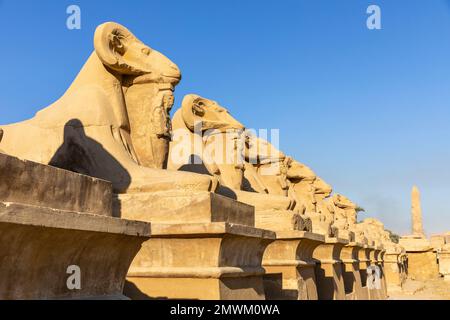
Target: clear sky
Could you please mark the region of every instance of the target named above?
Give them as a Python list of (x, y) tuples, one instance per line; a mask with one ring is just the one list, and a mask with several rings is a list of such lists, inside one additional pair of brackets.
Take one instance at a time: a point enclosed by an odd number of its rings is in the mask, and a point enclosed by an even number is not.
[[(450, 231), (450, 1), (440, 0), (308, 0), (226, 0), (75, 1), (34, 1), (0, 0), (1, 60), (0, 95), (0, 123), (11, 123), (29, 118), (63, 94), (93, 49), (92, 38), (96, 26), (102, 22), (115, 21), (125, 25), (143, 41), (178, 64), (183, 73), (183, 79), (176, 92), (177, 106), (186, 93), (195, 93), (217, 100), (248, 128), (281, 129), (281, 149), (309, 166), (338, 192), (347, 196), (366, 209), (367, 213), (361, 217), (373, 216), (381, 219), (389, 229), (405, 235), (410, 229), (410, 192), (414, 183), (421, 189), (425, 229), (428, 234)], [(366, 8), (372, 4), (380, 5), (382, 15), (382, 30), (368, 30), (366, 26)], [(66, 25), (66, 8), (71, 4), (80, 5), (82, 24), (81, 30), (67, 30)]]

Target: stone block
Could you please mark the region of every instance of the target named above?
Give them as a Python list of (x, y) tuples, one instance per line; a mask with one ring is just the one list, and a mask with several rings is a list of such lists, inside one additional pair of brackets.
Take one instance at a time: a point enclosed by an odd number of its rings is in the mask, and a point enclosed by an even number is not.
[(386, 280), (388, 294), (397, 292), (401, 291), (403, 283), (403, 279), (401, 266), (400, 255), (402, 253), (396, 252), (387, 252), (384, 257), (384, 272)]
[(251, 206), (226, 197), (209, 192), (166, 191), (168, 192), (144, 193), (135, 193), (115, 195), (114, 204), (114, 215), (118, 217), (152, 222), (157, 223), (167, 223), (171, 224), (184, 223), (205, 223), (224, 222), (250, 226), (255, 226), (255, 209)]
[(430, 241), (424, 238), (419, 237), (412, 235), (410, 236), (405, 236), (400, 238), (399, 243), (402, 247), (404, 247), (406, 252), (422, 252), (427, 251), (431, 249), (433, 249), (431, 244)]
[(387, 284), (385, 275), (384, 260), (384, 256), (386, 252), (383, 246), (378, 246), (377, 250), (376, 251), (376, 256), (377, 262), (376, 260), (376, 265), (379, 269), (380, 275), (380, 282), (381, 286), (379, 294), (380, 294), (380, 299), (383, 300), (387, 299), (388, 296), (387, 291)]
[[(0, 156), (0, 299), (125, 299), (122, 293), (127, 271), (142, 242), (150, 238), (150, 223), (124, 220), (111, 217), (112, 187), (110, 183), (75, 173), (1, 154)], [(70, 275), (66, 272), (71, 265), (79, 268), (81, 289), (77, 290), (70, 290), (67, 282)]]
[(445, 244), (450, 244), (450, 233), (447, 233), (444, 235), (445, 239)]
[(439, 255), (439, 273), (443, 276), (445, 281), (450, 281), (450, 244), (446, 244), (443, 248)]
[(413, 236), (407, 236), (400, 238), (399, 244), (405, 249), (407, 256), (407, 268), (406, 270), (408, 277), (414, 280), (424, 281), (437, 278), (439, 274), (439, 270), (437, 258), (437, 255), (429, 240), (412, 235)]
[(347, 240), (336, 238), (326, 238), (324, 243), (319, 245), (313, 252), (313, 257), (317, 263), (315, 272), (316, 276), (319, 300), (345, 300), (346, 298), (345, 288), (343, 276), (343, 271), (342, 260), (340, 260), (340, 254), (343, 247), (349, 243)]
[(13, 202), (70, 211), (112, 216), (112, 183), (103, 180), (87, 176), (21, 159), (0, 153), (0, 201), (5, 202)]
[(432, 279), (436, 279), (439, 275), (439, 269), (438, 265), (436, 252), (433, 251), (433, 249), (427, 251), (413, 252), (407, 252), (408, 259), (407, 262), (407, 269), (408, 277), (414, 280), (425, 281)]
[[(125, 299), (122, 293), (127, 271), (142, 242), (150, 238), (150, 224), (141, 222), (127, 221), (103, 216), (78, 213), (28, 205), (2, 202), (0, 206), (0, 300), (45, 299)], [(79, 266), (81, 273), (81, 290), (70, 290), (66, 284), (70, 275), (66, 272), (69, 266)]]
[(265, 293), (268, 300), (318, 300), (315, 272), (316, 263), (312, 257), (314, 251), (316, 247), (325, 241), (325, 237), (314, 233), (293, 230), (291, 231), (276, 231), (276, 240), (270, 244), (265, 251), (263, 259), (263, 266), (267, 272), (264, 278)]
[(275, 231), (284, 231), (288, 230), (303, 231), (311, 231), (312, 227), (310, 220), (303, 215), (301, 215), (293, 211), (283, 210), (278, 211), (276, 210), (256, 210), (255, 215), (255, 226), (259, 228), (272, 230)]
[(362, 300), (369, 300), (369, 295), (368, 274), (368, 268), (370, 267), (371, 263), (370, 256), (373, 249), (372, 247), (368, 245), (364, 245), (364, 247), (359, 250), (358, 257), (360, 273), (361, 280), (362, 286), (364, 292), (363, 294), (365, 299)]
[(368, 296), (369, 300), (385, 300), (387, 297), (387, 293), (386, 284), (383, 267), (383, 261), (381, 257), (383, 250), (382, 246), (371, 246), (369, 249), (369, 262), (370, 264), (367, 270), (367, 282)]
[(445, 244), (445, 236), (443, 235), (432, 235), (430, 238), (430, 244), (432, 248), (436, 251), (439, 251)]
[(152, 238), (145, 243), (133, 262), (128, 274), (128, 280), (124, 293), (133, 299), (184, 299), (217, 300), (241, 299), (254, 300), (265, 299), (263, 279), (265, 272), (261, 265), (264, 251), (268, 244), (275, 239), (275, 233), (246, 226), (224, 223), (205, 223), (203, 224), (152, 224)]
[(341, 259), (343, 263), (343, 275), (345, 291), (347, 300), (367, 300), (367, 290), (363, 288), (360, 271), (360, 267), (359, 254), (360, 251), (365, 245), (354, 242), (351, 242), (342, 248), (341, 253)]

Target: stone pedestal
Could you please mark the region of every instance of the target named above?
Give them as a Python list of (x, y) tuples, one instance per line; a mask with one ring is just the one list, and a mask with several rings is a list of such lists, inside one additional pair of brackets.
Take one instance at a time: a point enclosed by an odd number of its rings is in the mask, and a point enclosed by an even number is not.
[(367, 299), (367, 290), (363, 287), (361, 278), (360, 269), (359, 253), (364, 245), (355, 242), (351, 242), (342, 249), (341, 254), (341, 259), (343, 263), (343, 276), (346, 295), (346, 300), (362, 300)]
[(404, 283), (407, 279), (407, 256), (405, 252), (402, 252), (402, 253), (399, 258), (400, 264), (401, 275), (402, 283)]
[(384, 273), (387, 285), (388, 294), (397, 292), (401, 291), (403, 283), (403, 279), (401, 263), (401, 252), (397, 250), (388, 250), (384, 256)]
[(384, 278), (382, 269), (380, 265), (379, 255), (381, 251), (381, 249), (375, 246), (369, 248), (369, 255), (370, 265), (368, 269), (367, 282), (367, 286), (368, 290), (369, 300), (385, 300), (385, 286), (383, 286), (383, 278)]
[(263, 262), (263, 266), (267, 273), (264, 278), (265, 293), (268, 300), (318, 300), (315, 270), (316, 263), (312, 257), (314, 251), (317, 246), (322, 244), (325, 240), (324, 236), (308, 232), (294, 231), (276, 231), (276, 240), (269, 245), (264, 253)]
[(334, 237), (346, 240), (350, 242), (355, 242), (355, 234), (353, 231), (347, 230), (343, 230), (335, 228), (335, 232)]
[(440, 251), (440, 250), (445, 244), (445, 236), (443, 235), (432, 235), (430, 238), (430, 242), (431, 248), (432, 246), (435, 251)]
[[(16, 300), (31, 299), (125, 299), (122, 293), (127, 271), (142, 242), (150, 238), (150, 224), (146, 223), (119, 219), (111, 217), (112, 188), (110, 183), (74, 173), (0, 154), (0, 300), (12, 299)], [(79, 271), (80, 289), (72, 289), (67, 284), (72, 273), (72, 265)]]
[(208, 192), (194, 192), (179, 190), (181, 191), (171, 191), (148, 193), (135, 193), (115, 195), (113, 206), (114, 215), (118, 217), (129, 218), (156, 223), (162, 223), (175, 224), (225, 222), (250, 226), (255, 226), (255, 211), (254, 207), (214, 193)]
[(428, 251), (414, 252), (407, 252), (408, 258), (407, 264), (407, 268), (408, 276), (412, 279), (424, 281), (437, 278), (439, 271), (436, 254), (432, 249)]
[(288, 230), (305, 231), (312, 232), (312, 227), (311, 222), (304, 216), (294, 212), (295, 211), (281, 210), (255, 210), (255, 226), (259, 228), (277, 231), (280, 230)]
[(255, 228), (255, 211), (253, 207), (223, 196), (207, 192), (172, 191), (161, 193), (138, 193), (118, 195), (114, 204), (114, 212), (122, 217), (152, 222), (152, 239), (145, 243), (130, 268), (125, 293), (134, 299), (210, 299), (217, 300), (240, 299), (265, 299), (263, 277), (265, 273), (262, 267), (262, 259), (264, 251), (268, 244), (275, 239), (275, 233), (266, 230)]
[(450, 232), (448, 232), (444, 234), (445, 243), (448, 244), (450, 244)]
[[(0, 269), (0, 300), (46, 299), (125, 299), (122, 293), (127, 271), (142, 242), (150, 237), (150, 226), (146, 223), (124, 221), (108, 217), (77, 213), (11, 203), (0, 203), (0, 254), (1, 258)], [(81, 272), (81, 290), (70, 290), (67, 285), (69, 266), (77, 266)]]
[(213, 300), (254, 300), (265, 299), (263, 279), (265, 272), (261, 265), (263, 254), (266, 247), (275, 237), (275, 233), (246, 226), (223, 223), (177, 224), (152, 224), (153, 237), (145, 243), (133, 262), (128, 274), (127, 283), (124, 291), (126, 295), (133, 299), (190, 299)]
[(442, 249), (439, 255), (439, 273), (443, 276), (445, 281), (450, 281), (450, 243), (442, 247)]
[(378, 246), (376, 252), (375, 250), (376, 262), (376, 267), (377, 265), (380, 271), (380, 282), (381, 286), (380, 293), (380, 299), (384, 300), (387, 299), (387, 286), (384, 268), (384, 259), (385, 251), (383, 247), (384, 246)]
[(346, 298), (342, 267), (342, 262), (340, 259), (340, 254), (343, 247), (349, 243), (348, 240), (336, 238), (326, 238), (325, 243), (319, 245), (313, 252), (313, 258), (317, 261), (316, 272), (316, 276), (319, 300), (345, 300)]
[(439, 270), (438, 266), (436, 253), (427, 239), (420, 238), (413, 236), (402, 237), (399, 244), (404, 247), (407, 255), (407, 269), (408, 277), (414, 280), (424, 281), (437, 278), (439, 274)]
[(362, 295), (361, 300), (369, 300), (369, 294), (367, 282), (368, 268), (370, 265), (370, 253), (371, 249), (368, 245), (364, 245), (359, 251), (358, 253), (359, 269), (362, 286), (362, 292), (361, 290)]
[(85, 213), (108, 216), (112, 216), (111, 205), (112, 207), (112, 184), (106, 181), (45, 165), (21, 159), (0, 153), (0, 201), (5, 202), (11, 202), (58, 209), (68, 211)]

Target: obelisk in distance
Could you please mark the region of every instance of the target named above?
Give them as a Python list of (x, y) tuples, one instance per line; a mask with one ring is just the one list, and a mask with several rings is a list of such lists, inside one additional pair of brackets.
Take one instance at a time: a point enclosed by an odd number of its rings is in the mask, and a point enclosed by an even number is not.
[(425, 238), (425, 235), (423, 227), (422, 217), (422, 213), (419, 189), (415, 185), (412, 190), (412, 207), (411, 211), (412, 217), (412, 231), (413, 235), (421, 238)]

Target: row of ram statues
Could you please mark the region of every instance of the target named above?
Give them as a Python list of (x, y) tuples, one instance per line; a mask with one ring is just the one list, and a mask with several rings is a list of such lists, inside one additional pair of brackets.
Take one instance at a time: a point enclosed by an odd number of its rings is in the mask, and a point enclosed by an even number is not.
[(0, 128), (0, 299), (232, 299), (347, 300), (386, 299), (390, 290), (398, 289), (404, 281), (407, 267), (404, 250), (390, 239), (390, 234), (379, 221), (370, 218), (358, 223), (358, 206), (343, 195), (333, 193), (332, 187), (305, 165), (286, 155), (266, 140), (253, 134), (216, 101), (192, 94), (185, 97), (181, 106), (171, 119), (175, 88), (182, 78), (179, 68), (165, 56), (141, 42), (126, 28), (116, 23), (109, 22), (98, 26), (94, 36), (94, 51), (70, 87), (61, 98), (29, 120)]

